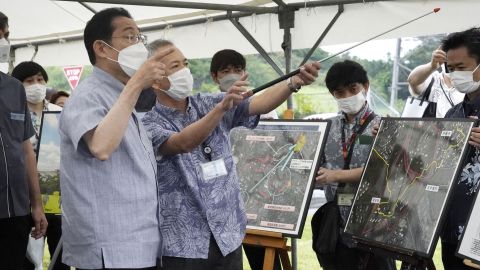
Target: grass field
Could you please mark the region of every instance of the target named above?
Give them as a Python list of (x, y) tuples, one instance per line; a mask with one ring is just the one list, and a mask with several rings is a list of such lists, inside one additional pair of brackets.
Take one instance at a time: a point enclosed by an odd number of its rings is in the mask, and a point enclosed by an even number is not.
[[(312, 216), (308, 216), (306, 222), (302, 238), (297, 240), (297, 247), (298, 251), (297, 258), (297, 270), (309, 270), (322, 269), (319, 264), (315, 254), (312, 248), (312, 241), (311, 220)], [(441, 259), (441, 249), (440, 244), (438, 244), (433, 259), (437, 270), (444, 270), (444, 268)], [(250, 270), (248, 263), (244, 255), (244, 270)], [(400, 262), (397, 262), (397, 269), (400, 269)]]
[[(302, 239), (297, 239), (297, 252), (298, 250), (297, 259), (297, 270), (309, 270), (322, 269), (318, 262), (315, 254), (311, 247), (312, 245), (312, 233), (310, 224), (312, 216), (308, 216), (306, 222)], [(436, 249), (434, 256), (434, 262), (437, 270), (444, 270), (441, 260), (440, 243)], [(44, 270), (48, 269), (49, 259), (48, 250), (45, 246), (44, 266)], [(244, 255), (243, 265), (244, 263), (244, 270), (251, 270), (246, 259)], [(400, 269), (400, 264), (401, 263), (397, 262), (397, 269)]]

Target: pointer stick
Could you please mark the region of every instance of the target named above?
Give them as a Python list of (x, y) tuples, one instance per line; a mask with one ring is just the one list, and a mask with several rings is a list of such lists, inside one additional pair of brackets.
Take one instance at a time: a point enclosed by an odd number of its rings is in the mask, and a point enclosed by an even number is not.
[[(339, 52), (318, 61), (316, 62), (321, 63), (341, 54), (354, 48), (372, 40), (390, 32), (411, 23), (422, 18), (431, 14), (436, 13), (440, 11), (440, 8), (435, 8), (434, 10), (418, 17), (404, 23), (379, 34), (366, 40), (352, 46)], [(297, 69), (293, 71), (274, 80), (252, 90), (252, 94), (254, 94), (263, 90), (278, 83), (291, 77), (299, 73), (300, 73), (300, 69)]]

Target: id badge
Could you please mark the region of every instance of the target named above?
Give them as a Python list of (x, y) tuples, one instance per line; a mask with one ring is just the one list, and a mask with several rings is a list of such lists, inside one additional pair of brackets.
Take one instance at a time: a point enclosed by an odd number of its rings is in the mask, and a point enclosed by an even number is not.
[(223, 159), (219, 159), (210, 162), (204, 163), (201, 164), (202, 174), (203, 172), (203, 177), (205, 180), (209, 180), (217, 177), (227, 175), (227, 171), (224, 160)]
[(353, 204), (354, 194), (345, 193), (343, 194), (338, 194), (337, 197), (337, 204), (340, 206), (351, 206)]

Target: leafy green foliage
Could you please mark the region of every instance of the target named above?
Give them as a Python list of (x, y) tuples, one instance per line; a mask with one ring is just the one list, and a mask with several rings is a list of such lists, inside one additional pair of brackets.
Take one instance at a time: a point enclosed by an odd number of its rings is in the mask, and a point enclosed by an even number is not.
[[(389, 103), (392, 78), (393, 59), (389, 56), (386, 60), (371, 60), (352, 57), (348, 52), (324, 62), (317, 81), (308, 87), (304, 87), (301, 91), (293, 96), (295, 117), (299, 118), (312, 114), (327, 112), (335, 112), (337, 108), (335, 101), (326, 88), (324, 82), (326, 71), (336, 62), (350, 59), (358, 62), (367, 70), (370, 80), (370, 87), (376, 94)], [(438, 34), (437, 36), (419, 37), (420, 45), (406, 53), (401, 59), (400, 63), (410, 69), (430, 61), (432, 51), (438, 47), (443, 36)], [(273, 68), (259, 54), (245, 56), (247, 63), (248, 80), (252, 88), (258, 87), (279, 77)], [(189, 66), (194, 78), (194, 92), (214, 93), (219, 91), (218, 85), (212, 80), (210, 73), (210, 59), (189, 59)], [(55, 89), (70, 91), (70, 87), (63, 73), (63, 67), (46, 67), (50, 80), (47, 84)], [(292, 50), (291, 64), (293, 68), (298, 67), (308, 52), (308, 49)], [(400, 111), (409, 94), (407, 85), (401, 85), (398, 94), (398, 99), (395, 105), (396, 109)], [(281, 70), (285, 70), (285, 59), (283, 51), (269, 54)], [(309, 60), (316, 61), (328, 57), (329, 53), (321, 49), (316, 49)], [(406, 82), (409, 72), (408, 70), (400, 68), (399, 82)], [(81, 81), (92, 72), (92, 66), (84, 66)], [(277, 113), (281, 116), (286, 107), (286, 103), (277, 108)]]

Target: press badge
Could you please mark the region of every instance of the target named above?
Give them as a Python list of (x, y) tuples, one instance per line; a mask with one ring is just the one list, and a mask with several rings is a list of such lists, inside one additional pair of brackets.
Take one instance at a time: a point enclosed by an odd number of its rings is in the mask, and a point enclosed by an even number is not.
[(351, 206), (353, 202), (354, 196), (354, 194), (350, 194), (347, 193), (343, 194), (338, 194), (337, 197), (337, 204), (340, 206)]
[(201, 164), (202, 173), (205, 180), (209, 180), (217, 177), (227, 175), (227, 170), (225, 164), (224, 159), (219, 159), (210, 162), (204, 163)]

